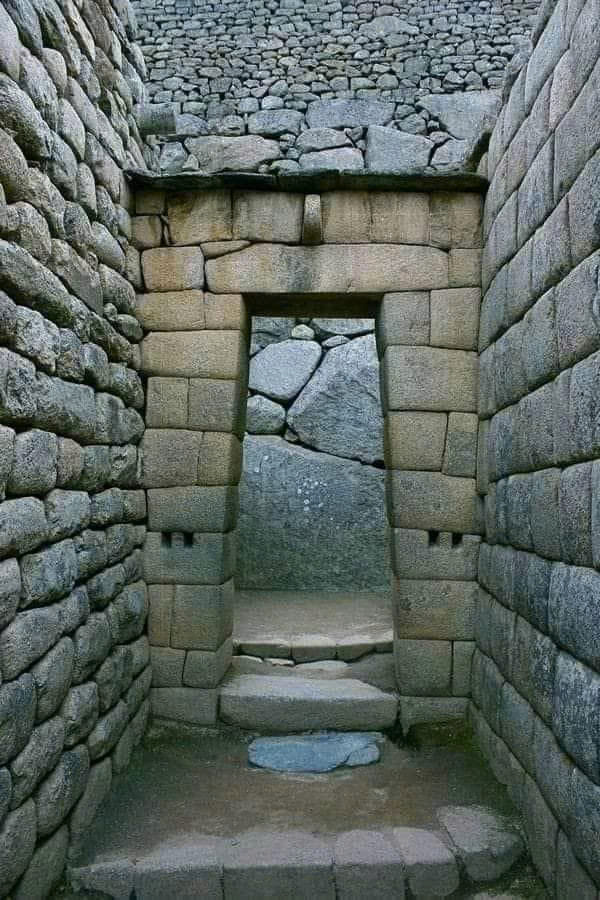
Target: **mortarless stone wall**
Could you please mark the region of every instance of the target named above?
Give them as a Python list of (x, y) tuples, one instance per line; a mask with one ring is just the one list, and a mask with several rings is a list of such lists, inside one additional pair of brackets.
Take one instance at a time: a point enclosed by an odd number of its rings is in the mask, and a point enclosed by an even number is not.
[(600, 465), (599, 408), (600, 360), (598, 199), (600, 195), (600, 45), (598, 0), (561, 0), (543, 5), (535, 32), (533, 55), (517, 77), (491, 139), (488, 163), (491, 182), (484, 213), (483, 297), (480, 334), (480, 432), (479, 489), (485, 496), (486, 539), (480, 554), (477, 647), (473, 663), (473, 721), (483, 749), (524, 814), (533, 858), (553, 897), (596, 898), (600, 877), (600, 574)]
[(379, 383), (380, 378), (374, 319), (274, 318), (255, 316), (252, 325), (248, 398), (240, 499), (236, 584), (237, 588), (349, 590), (390, 590), (389, 543), (385, 520), (383, 422)]
[(146, 498), (138, 483), (138, 442), (142, 436), (144, 393), (137, 371), (141, 329), (135, 317), (138, 254), (129, 244), (131, 197), (122, 169), (143, 164), (144, 151), (131, 110), (143, 95), (144, 61), (131, 40), (133, 24), (129, 3), (105, 0), (61, 3), (3, 0), (0, 10), (0, 454), (0, 896), (23, 900), (46, 896), (62, 873), (68, 846), (75, 847), (111, 784), (112, 774), (123, 770), (146, 725), (150, 679), (148, 639), (142, 635), (148, 601), (141, 571), (141, 547), (145, 533)]
[(300, 169), (398, 169), (432, 162), (437, 168), (459, 163), (468, 153), (471, 142), (485, 126), (486, 117), (498, 112), (498, 94), (509, 59), (527, 42), (537, 0), (449, 3), (445, 0), (423, 4), (408, 0), (385, 3), (336, 1), (322, 4), (293, 0), (245, 3), (235, 0), (208, 3), (203, 0), (133, 0), (141, 27), (140, 38), (149, 66), (149, 93), (153, 102), (175, 102), (178, 109), (177, 138), (170, 138), (163, 148), (160, 164), (166, 172), (195, 167), (205, 171), (240, 168), (290, 172)]

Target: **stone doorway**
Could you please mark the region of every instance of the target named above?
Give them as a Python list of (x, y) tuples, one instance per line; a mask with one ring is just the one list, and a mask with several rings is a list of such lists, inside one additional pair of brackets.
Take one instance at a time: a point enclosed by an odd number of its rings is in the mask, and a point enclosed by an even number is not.
[(146, 573), (151, 595), (150, 635), (155, 663), (154, 709), (161, 716), (214, 722), (219, 701), (217, 686), (231, 665), (236, 512), (248, 369), (250, 315), (347, 316), (376, 317), (385, 421), (387, 512), (391, 528), (394, 581), (394, 654), (404, 724), (464, 716), (469, 690), (478, 549), (482, 524), (475, 479), (477, 428), (477, 339), (480, 268), (480, 197), (469, 193), (335, 191), (308, 195), (258, 191), (207, 191), (168, 196), (164, 203), (171, 245), (146, 250), (141, 258), (147, 294), (140, 298), (140, 316), (149, 333), (143, 343), (143, 365), (148, 377), (147, 431), (145, 438), (145, 483), (148, 490), (149, 532), (146, 548)]

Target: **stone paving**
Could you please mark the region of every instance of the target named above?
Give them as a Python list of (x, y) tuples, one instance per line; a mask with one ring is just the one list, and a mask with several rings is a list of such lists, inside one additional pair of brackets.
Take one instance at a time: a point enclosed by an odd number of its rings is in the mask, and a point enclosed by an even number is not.
[[(423, 747), (418, 753), (384, 742), (380, 764), (318, 775), (283, 775), (253, 768), (246, 763), (247, 740), (233, 732), (155, 731), (135, 755), (130, 771), (120, 778), (96, 824), (91, 828), (84, 853), (71, 870), (72, 885), (105, 891), (116, 900), (128, 900), (133, 887), (139, 900), (155, 900), (176, 888), (180, 896), (251, 899), (310, 897), (326, 898), (403, 897), (409, 887), (413, 897), (453, 896), (461, 883), (462, 896), (475, 896), (523, 861), (523, 842), (510, 804), (473, 747)], [(527, 891), (511, 890), (512, 879), (498, 882), (509, 897), (541, 896), (540, 887), (524, 870), (521, 880)]]

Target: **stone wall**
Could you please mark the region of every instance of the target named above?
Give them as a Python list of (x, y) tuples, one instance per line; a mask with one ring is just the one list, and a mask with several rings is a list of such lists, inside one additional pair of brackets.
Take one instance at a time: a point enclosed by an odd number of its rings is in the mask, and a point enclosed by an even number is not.
[(465, 158), (472, 141), (484, 128), (487, 115), (498, 113), (498, 92), (508, 60), (526, 43), (538, 0), (500, 0), (496, 3), (399, 0), (385, 4), (358, 2), (307, 3), (302, 0), (245, 3), (240, 0), (172, 0), (133, 0), (141, 27), (141, 40), (149, 66), (149, 92), (154, 103), (174, 102), (178, 107), (177, 139), (171, 138), (163, 148), (161, 163), (166, 172), (195, 167), (207, 172), (228, 169), (287, 171), (318, 168), (386, 170), (431, 163), (437, 166), (452, 165)]
[(128, 3), (105, 0), (65, 3), (4, 0), (0, 9), (0, 525), (0, 896), (23, 900), (46, 896), (62, 872), (69, 843), (75, 847), (110, 785), (113, 773), (124, 769), (147, 721), (150, 678), (148, 641), (143, 635), (147, 601), (141, 570), (141, 547), (145, 532), (145, 496), (138, 483), (138, 442), (142, 435), (144, 395), (138, 374), (140, 328), (135, 317), (135, 289), (140, 260), (131, 245), (131, 194), (122, 173), (125, 166), (142, 166), (144, 149), (132, 115), (133, 104), (142, 99), (144, 68), (140, 50), (131, 42), (132, 20)]
[[(395, 651), (403, 724), (465, 716), (474, 631), (477, 558), (483, 521), (475, 484), (477, 429), (477, 331), (479, 318), (481, 255), (481, 198), (478, 193), (434, 191), (439, 183), (423, 178), (421, 192), (331, 191), (318, 194), (234, 190), (138, 191), (132, 232), (141, 252), (145, 293), (138, 297), (138, 316), (147, 333), (142, 343), (142, 367), (148, 378), (143, 482), (148, 489), (148, 536), (144, 555), (150, 595), (149, 631), (154, 669), (153, 708), (157, 715), (205, 724), (216, 722), (219, 683), (231, 660), (237, 497), (248, 378), (249, 314), (290, 314), (294, 305), (310, 316), (336, 310), (339, 315), (377, 316), (377, 345), (382, 371), (388, 521), (393, 529), (392, 563), (395, 579)], [(290, 366), (279, 372), (281, 388), (296, 374)], [(256, 366), (250, 380), (256, 390), (260, 372)], [(278, 438), (278, 452), (285, 453), (286, 441)]]
[(386, 531), (383, 460), (383, 420), (379, 384), (379, 366), (372, 319), (274, 318), (255, 316), (252, 325), (249, 383), (243, 470), (240, 493), (236, 587), (243, 588), (345, 590), (349, 589), (386, 590), (390, 588), (389, 547)]
[(599, 554), (600, 448), (598, 420), (600, 358), (598, 198), (600, 194), (600, 49), (598, 0), (563, 0), (542, 5), (530, 61), (518, 74), (492, 137), (488, 161), (491, 184), (485, 207), (482, 306), (480, 336), (480, 441), (479, 488), (485, 496), (486, 540), (480, 555), (477, 649), (473, 667), (473, 719), (481, 744), (525, 817), (533, 859), (553, 896), (596, 898), (600, 877), (600, 595)]

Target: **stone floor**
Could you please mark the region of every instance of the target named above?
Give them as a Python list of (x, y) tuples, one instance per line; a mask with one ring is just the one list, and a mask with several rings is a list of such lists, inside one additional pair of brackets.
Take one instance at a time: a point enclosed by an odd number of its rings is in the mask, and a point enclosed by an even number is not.
[[(379, 764), (352, 769), (343, 769), (323, 775), (287, 775), (251, 768), (246, 760), (250, 736), (229, 728), (214, 732), (156, 726), (135, 755), (130, 770), (116, 778), (109, 799), (90, 830), (82, 853), (73, 870), (74, 885), (106, 891), (109, 896), (126, 900), (136, 878), (139, 900), (162, 897), (174, 887), (180, 897), (222, 896), (241, 897), (251, 900), (273, 897), (329, 897), (323, 890), (318, 860), (332, 854), (346, 833), (368, 830), (376, 843), (385, 844), (393, 829), (402, 826), (430, 829), (439, 837), (442, 831), (437, 817), (441, 807), (482, 805), (512, 819), (513, 811), (503, 788), (496, 782), (476, 748), (461, 734), (455, 742), (416, 748), (399, 747), (386, 739)], [(447, 889), (435, 896), (501, 897), (509, 898), (545, 896), (525, 863), (519, 863), (509, 878), (494, 886), (492, 894), (483, 884)], [(278, 883), (286, 866), (296, 887), (273, 893), (267, 887), (250, 889), (258, 867), (267, 865), (264, 857), (282, 852), (282, 858), (261, 876)], [(248, 857), (246, 876), (239, 889), (226, 887), (240, 861), (226, 862), (238, 853)], [(367, 859), (357, 876), (377, 879), (378, 871), (367, 867), (382, 863)], [(291, 855), (298, 854), (298, 863), (292, 865), (283, 846), (289, 840)], [(376, 896), (403, 897), (400, 888)], [(199, 879), (205, 879), (205, 893), (198, 893)], [(373, 896), (350, 891), (341, 896)]]
[(290, 657), (303, 662), (322, 659), (354, 659), (374, 650), (388, 652), (392, 650), (392, 625), (391, 594), (384, 592), (235, 591), (234, 644), (238, 652), (259, 657)]

